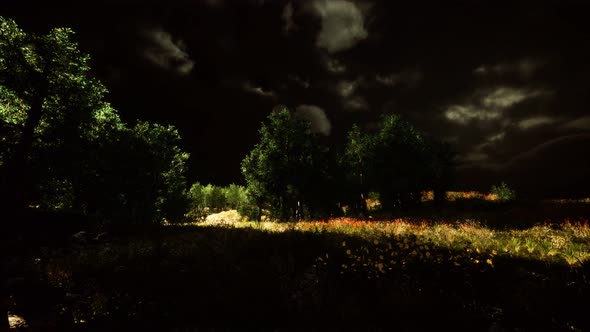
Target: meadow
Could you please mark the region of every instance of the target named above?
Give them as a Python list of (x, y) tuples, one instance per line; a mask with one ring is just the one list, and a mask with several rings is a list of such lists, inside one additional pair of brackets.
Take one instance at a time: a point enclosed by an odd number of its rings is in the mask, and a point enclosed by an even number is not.
[(378, 215), (365, 219), (343, 218), (285, 223), (244, 221), (234, 210), (210, 216), (204, 221), (128, 233), (82, 243), (71, 242), (68, 246), (46, 246), (15, 256), (13, 262), (24, 274), (12, 297), (12, 313), (26, 320), (24, 330), (52, 328), (94, 331), (125, 328), (153, 330), (317, 330), (350, 328), (380, 331), (452, 330), (457, 331), (582, 331), (590, 329), (586, 302), (590, 295), (590, 228), (588, 224), (588, 204), (583, 201), (551, 201), (515, 204), (497, 204), (481, 198), (460, 197), (442, 209), (429, 207), (386, 218)]

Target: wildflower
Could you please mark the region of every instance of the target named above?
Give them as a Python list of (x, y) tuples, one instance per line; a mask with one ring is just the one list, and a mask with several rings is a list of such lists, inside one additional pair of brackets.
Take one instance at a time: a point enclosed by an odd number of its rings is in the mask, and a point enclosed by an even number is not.
[(343, 241), (342, 244), (343, 247), (347, 246), (346, 245), (346, 241)]
[(346, 252), (347, 255), (351, 255), (351, 250), (349, 249), (347, 249)]
[(492, 255), (497, 255), (497, 251), (496, 250), (492, 250)]
[(486, 262), (488, 264), (492, 267), (494, 267), (493, 263), (491, 259), (487, 259)]
[(474, 259), (474, 263), (478, 264), (479, 262), (480, 261), (476, 259), (475, 261)]
[(482, 253), (481, 252), (479, 248), (476, 248), (476, 252), (478, 253)]

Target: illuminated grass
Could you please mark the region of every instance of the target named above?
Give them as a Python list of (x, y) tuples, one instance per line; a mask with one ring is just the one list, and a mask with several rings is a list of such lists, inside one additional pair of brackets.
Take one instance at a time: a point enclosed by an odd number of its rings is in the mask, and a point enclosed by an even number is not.
[[(391, 256), (391, 252), (407, 254), (412, 258), (422, 260), (449, 260), (449, 257), (435, 257), (429, 248), (436, 248), (440, 254), (441, 250), (465, 252), (461, 260), (479, 263), (485, 263), (497, 255), (561, 263), (565, 262), (570, 265), (575, 266), (582, 264), (590, 259), (590, 230), (587, 220), (573, 222), (568, 219), (559, 224), (545, 224), (522, 230), (493, 230), (483, 226), (475, 220), (463, 222), (433, 222), (426, 220), (397, 219), (389, 221), (365, 221), (347, 218), (332, 219), (327, 221), (306, 221), (287, 223), (263, 222), (243, 222), (238, 219), (201, 223), (196, 225), (209, 227), (248, 228), (268, 232), (282, 232), (293, 231), (319, 233), (331, 233), (358, 237), (386, 245), (389, 251), (382, 248), (374, 249), (376, 257), (387, 255)], [(372, 258), (362, 264), (386, 264), (379, 260)], [(361, 251), (374, 250), (369, 248), (348, 248), (346, 250)]]
[(230, 212), (211, 216), (204, 222), (166, 227), (155, 233), (138, 233), (77, 249), (52, 251), (36, 263), (38, 279), (47, 281), (49, 288), (74, 296), (66, 296), (68, 307), (75, 323), (128, 320), (138, 323), (158, 317), (167, 322), (216, 322), (255, 316), (261, 311), (280, 320), (295, 317), (314, 323), (319, 317), (334, 318), (347, 323), (369, 320), (392, 325), (393, 330), (434, 330), (415, 327), (415, 317), (422, 317), (423, 312), (437, 313), (446, 330), (469, 319), (472, 325), (465, 330), (486, 330), (492, 322), (501, 322), (505, 327), (522, 326), (516, 319), (526, 310), (528, 331), (551, 324), (558, 331), (570, 326), (585, 326), (587, 313), (576, 305), (590, 294), (586, 270), (590, 259), (590, 230), (585, 220), (565, 220), (558, 224), (544, 224), (520, 230), (498, 230), (487, 228), (475, 219), (448, 222), (405, 218), (384, 221), (360, 220), (346, 218), (288, 223), (242, 221), (238, 213)]

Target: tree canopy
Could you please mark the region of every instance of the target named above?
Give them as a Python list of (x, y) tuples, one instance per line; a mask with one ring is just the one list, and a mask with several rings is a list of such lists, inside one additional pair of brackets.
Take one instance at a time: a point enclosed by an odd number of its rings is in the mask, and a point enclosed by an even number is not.
[(353, 214), (367, 214), (366, 202), (370, 192), (378, 192), (382, 206), (385, 211), (410, 208), (420, 203), (422, 191), (434, 189), (437, 201), (444, 199), (444, 192), (451, 183), (454, 156), (449, 146), (423, 134), (408, 122), (395, 115), (383, 115), (375, 132), (365, 132), (356, 124), (350, 129), (343, 147), (338, 155), (334, 154), (320, 137), (309, 130), (309, 123), (296, 117), (284, 107), (271, 113), (259, 129), (260, 140), (242, 162), (242, 172), (247, 182), (249, 194), (261, 210), (268, 209), (274, 218), (286, 220), (307, 216), (316, 217), (325, 214), (338, 213), (338, 203), (349, 205)]
[(125, 124), (114, 109), (104, 100), (108, 89), (90, 74), (90, 57), (79, 50), (72, 30), (65, 28), (55, 28), (45, 35), (26, 33), (12, 20), (0, 17), (0, 129), (0, 176), (3, 208), (15, 211), (33, 206), (43, 210), (71, 211), (113, 221), (138, 222), (157, 222), (164, 218), (178, 219), (183, 215), (185, 200), (185, 163), (188, 157), (178, 146), (180, 137), (175, 127), (138, 121), (133, 127)]
[(323, 189), (322, 183), (327, 177), (326, 160), (327, 151), (318, 134), (312, 133), (309, 122), (295, 116), (286, 107), (280, 107), (270, 114), (259, 130), (260, 140), (242, 162), (242, 171), (248, 186), (249, 194), (260, 208), (268, 208), (274, 218), (285, 220), (301, 218), (305, 215), (313, 215), (322, 209), (317, 203)]

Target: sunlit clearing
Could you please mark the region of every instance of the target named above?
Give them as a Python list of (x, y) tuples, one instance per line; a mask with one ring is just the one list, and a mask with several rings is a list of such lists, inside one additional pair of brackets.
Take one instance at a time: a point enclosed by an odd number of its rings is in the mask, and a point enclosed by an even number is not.
[[(590, 228), (587, 220), (572, 221), (567, 219), (557, 224), (547, 223), (522, 230), (509, 229), (505, 230), (493, 230), (481, 224), (478, 220), (446, 221), (417, 220), (402, 218), (392, 220), (370, 221), (348, 218), (337, 218), (324, 221), (276, 222), (265, 221), (261, 222), (242, 221), (236, 211), (223, 214), (218, 214), (209, 218), (204, 222), (195, 225), (211, 227), (246, 228), (272, 233), (292, 231), (333, 234), (338, 234), (363, 238), (372, 241), (385, 241), (389, 243), (399, 243), (404, 239), (410, 238), (417, 243), (441, 250), (484, 252), (507, 256), (554, 262), (564, 262), (573, 266), (580, 265), (590, 259)], [(419, 256), (423, 254), (417, 248)], [(229, 215), (228, 219), (222, 218)]]

